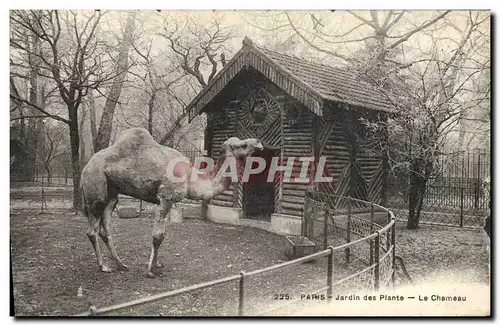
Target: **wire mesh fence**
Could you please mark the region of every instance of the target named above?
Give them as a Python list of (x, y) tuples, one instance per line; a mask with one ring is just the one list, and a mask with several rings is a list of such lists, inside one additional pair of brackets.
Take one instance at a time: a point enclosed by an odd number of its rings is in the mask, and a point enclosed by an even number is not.
[[(34, 172), (30, 175), (17, 173), (10, 173), (10, 180), (11, 186), (17, 187), (28, 186), (42, 186), (42, 182), (45, 187), (62, 186), (73, 186), (73, 174), (71, 166), (62, 166), (64, 167), (53, 168), (48, 171), (45, 169), (35, 168)], [(176, 148), (180, 152), (192, 162), (194, 162), (195, 158), (199, 156), (203, 156), (204, 152), (199, 148), (192, 146), (185, 146), (181, 148)]]
[[(490, 153), (483, 150), (475, 150), (471, 151), (443, 154), (438, 157), (436, 164), (436, 176), (427, 181), (420, 216), (420, 223), (466, 227), (483, 227), (485, 218), (489, 213), (491, 197), (490, 164)], [(408, 173), (401, 172), (389, 174), (387, 192), (387, 206), (395, 213), (399, 220), (407, 220), (409, 212), (410, 182)]]
[[(41, 181), (39, 184), (11, 188), (10, 195), (10, 211), (28, 211), (34, 213), (47, 213), (70, 212), (73, 208), (73, 187), (64, 185), (48, 185)], [(117, 208), (112, 212), (113, 216), (123, 218), (152, 217), (157, 208), (156, 204), (146, 202), (139, 199), (119, 194)], [(176, 205), (182, 206), (184, 213), (191, 217), (200, 217), (202, 203), (199, 201), (186, 199)]]
[(50, 174), (40, 172), (36, 171), (32, 176), (28, 177), (22, 174), (10, 174), (10, 181), (11, 187), (34, 186), (41, 186), (43, 182), (45, 187), (58, 186), (73, 186), (73, 180), (71, 168), (66, 167), (63, 169), (59, 169)]
[[(315, 261), (315, 265), (301, 265), (300, 272), (306, 275), (323, 275), (314, 279), (306, 293), (326, 293), (328, 299), (346, 289), (362, 288), (377, 289), (385, 285), (389, 286), (395, 272), (394, 261), (395, 240), (393, 231), (395, 223), (387, 209), (370, 203), (349, 198), (341, 198), (348, 203), (356, 203), (347, 205), (347, 210), (339, 211), (332, 208), (334, 200), (332, 196), (309, 192), (306, 199), (303, 231), (316, 243), (315, 253), (311, 255), (280, 264), (238, 275), (152, 296), (102, 308), (93, 307), (81, 315), (115, 314), (122, 310), (133, 315), (132, 308), (138, 305), (151, 304), (163, 299), (189, 295), (193, 292), (224, 285), (228, 282), (238, 304), (227, 310), (239, 315), (272, 314), (283, 308), (279, 300), (275, 301), (276, 305), (265, 307), (268, 302), (263, 300), (272, 294), (265, 289), (253, 288), (252, 284), (263, 278), (273, 282), (279, 282), (281, 270), (293, 266), (297, 270), (299, 265), (307, 261)], [(11, 191), (11, 208), (47, 212), (62, 211), (67, 212), (72, 205), (72, 186), (57, 186), (46, 187), (43, 182), (41, 186), (23, 187)], [(155, 205), (145, 203), (133, 198), (124, 196), (119, 199), (119, 205), (136, 207), (143, 216), (154, 209)], [(294, 284), (283, 283), (282, 287), (296, 298), (295, 303), (300, 304), (300, 293), (293, 292), (300, 289)], [(293, 304), (294, 300), (286, 300), (286, 306)], [(196, 298), (203, 299), (204, 295), (200, 294)], [(161, 304), (168, 306), (171, 301)]]
[[(331, 245), (344, 248), (335, 252), (334, 260), (346, 267), (345, 272), (335, 276), (340, 280), (335, 283), (339, 288), (377, 288), (382, 285), (387, 285), (394, 276), (394, 270), (395, 230), (395, 224), (391, 222), (394, 217), (387, 209), (373, 203), (348, 197), (337, 196), (318, 191), (309, 191), (306, 197), (302, 228), (302, 234), (312, 240), (318, 248), (325, 248)], [(337, 205), (341, 201), (346, 205)], [(391, 225), (386, 228), (382, 225)]]

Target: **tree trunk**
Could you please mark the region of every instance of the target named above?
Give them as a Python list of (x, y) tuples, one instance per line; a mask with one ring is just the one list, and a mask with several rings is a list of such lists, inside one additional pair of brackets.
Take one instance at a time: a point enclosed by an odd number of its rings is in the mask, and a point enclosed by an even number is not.
[(185, 117), (186, 113), (182, 113), (174, 122), (173, 125), (170, 130), (166, 133), (159, 143), (165, 146), (172, 147), (174, 143), (175, 134), (178, 130), (182, 128), (182, 126), (181, 122)]
[(82, 205), (82, 200), (80, 188), (80, 179), (81, 175), (80, 170), (79, 142), (78, 119), (78, 115), (77, 110), (73, 107), (68, 107), (69, 116), (70, 120), (69, 127), (70, 134), (71, 154), (72, 169), (73, 179), (73, 209), (81, 209)]
[[(26, 180), (32, 181), (35, 175), (35, 171), (37, 159), (38, 145), (38, 134), (40, 130), (40, 119), (36, 118), (31, 118), (28, 120), (27, 135), (26, 144), (27, 154), (27, 158), (23, 174)], [(30, 102), (36, 104), (34, 105), (39, 105), (38, 96), (38, 68), (32, 68), (30, 74), (30, 81), (29, 98)], [(31, 109), (28, 115), (36, 115), (36, 109)]]
[(464, 147), (466, 133), (467, 131), (466, 122), (465, 117), (466, 119), (466, 113), (464, 109), (461, 109), (459, 116), (459, 124), (458, 122), (459, 128), (458, 147), (459, 150), (465, 150), (465, 145)]
[(416, 209), (418, 200), (418, 189), (413, 173), (411, 173), (410, 180), (409, 205), (409, 212), (407, 224), (407, 228), (410, 229), (417, 229), (418, 227), (418, 222), (416, 213)]
[(418, 190), (418, 199), (416, 207), (416, 218), (417, 224), (419, 223), (424, 200), (425, 193), (426, 187), (426, 180), (424, 179), (425, 180), (421, 180)]
[(407, 224), (407, 229), (417, 229), (419, 226), (420, 217), (424, 199), (426, 184), (426, 179), (422, 175), (415, 171), (411, 171), (410, 176), (410, 182), (409, 205), (409, 214)]
[[(38, 144), (40, 128), (40, 119), (36, 118), (28, 119), (26, 144), (27, 156), (25, 163), (23, 175), (25, 180), (34, 180), (37, 160)], [(39, 65), (40, 59), (36, 56), (41, 53), (40, 40), (36, 35), (32, 34), (27, 36), (26, 42), (27, 47), (32, 50), (32, 54), (29, 54), (28, 60), (30, 69), (29, 76), (29, 101), (36, 105), (40, 105), (39, 97), (38, 76), (40, 70)], [(32, 116), (37, 115), (37, 111), (34, 109), (29, 109), (27, 115)]]
[(90, 127), (92, 142), (92, 155), (95, 152), (94, 145), (96, 139), (97, 133), (97, 127), (96, 122), (97, 118), (96, 117), (95, 104), (92, 92), (92, 90), (89, 90), (88, 97), (88, 105), (89, 113)]
[(35, 173), (37, 159), (38, 145), (38, 141), (39, 139), (38, 134), (40, 129), (39, 126), (39, 122), (37, 118), (32, 118), (28, 125), (27, 140), (26, 146), (27, 154), (27, 160), (26, 158), (23, 174), (25, 176), (25, 180), (33, 180)]
[(127, 21), (124, 33), (123, 41), (119, 51), (116, 70), (118, 74), (114, 80), (108, 96), (106, 100), (94, 145), (94, 151), (97, 152), (108, 147), (111, 136), (112, 126), (112, 122), (116, 106), (120, 96), (124, 80), (127, 74), (128, 66), (128, 57), (130, 48), (133, 41), (133, 34), (135, 26), (135, 11), (130, 11), (127, 17)]
[(51, 173), (50, 166), (48, 162), (46, 162), (45, 166), (44, 164), (45, 171), (46, 169), (48, 182), (50, 185), (51, 181)]
[(80, 149), (80, 154), (79, 152), (80, 160), (80, 170), (84, 168), (86, 158), (85, 157), (86, 153), (85, 134), (85, 128), (86, 110), (86, 106), (82, 105), (81, 108), (81, 117), (79, 123), (79, 137), (80, 145), (79, 143)]
[(157, 90), (153, 89), (148, 105), (148, 130), (151, 135), (153, 135), (153, 116), (154, 112), (153, 112), (156, 96), (156, 91)]

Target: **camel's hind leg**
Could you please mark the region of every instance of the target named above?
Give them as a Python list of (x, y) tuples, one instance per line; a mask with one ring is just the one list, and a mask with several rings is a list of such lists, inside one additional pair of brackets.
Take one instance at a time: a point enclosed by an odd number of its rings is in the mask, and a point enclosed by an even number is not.
[(152, 235), (153, 239), (152, 244), (151, 253), (148, 265), (148, 277), (154, 277), (153, 269), (157, 268), (162, 266), (158, 259), (158, 252), (161, 245), (164, 239), (165, 227), (166, 222), (170, 211), (173, 205), (173, 201), (164, 197), (165, 196), (159, 196), (160, 203), (158, 206), (157, 211), (155, 215)]
[(110, 232), (110, 224), (112, 213), (118, 201), (117, 197), (114, 198), (111, 198), (105, 207), (103, 217), (100, 222), (99, 234), (102, 240), (107, 246), (109, 250), (111, 255), (115, 261), (117, 265), (118, 270), (122, 270), (125, 271), (129, 269), (122, 261), (119, 257), (116, 251)]
[(111, 272), (112, 269), (105, 265), (103, 261), (103, 257), (100, 249), (97, 236), (99, 228), (101, 217), (102, 215), (100, 216), (91, 210), (89, 210), (88, 215), (88, 224), (87, 235), (94, 249), (98, 262), (99, 267), (101, 271), (106, 272)]

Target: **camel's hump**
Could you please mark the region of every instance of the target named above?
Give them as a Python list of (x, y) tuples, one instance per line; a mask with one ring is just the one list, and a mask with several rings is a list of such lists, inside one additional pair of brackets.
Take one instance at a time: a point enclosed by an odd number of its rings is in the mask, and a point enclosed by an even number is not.
[(136, 127), (125, 130), (121, 132), (118, 138), (112, 146), (121, 146), (125, 145), (128, 147), (134, 147), (138, 145), (159, 145), (154, 139), (151, 135), (145, 128)]

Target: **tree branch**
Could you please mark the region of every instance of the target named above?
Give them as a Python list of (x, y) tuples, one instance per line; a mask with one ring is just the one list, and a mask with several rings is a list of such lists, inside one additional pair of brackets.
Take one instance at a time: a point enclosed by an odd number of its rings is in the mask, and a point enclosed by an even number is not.
[(437, 17), (423, 24), (417, 28), (414, 29), (401, 37), (399, 40), (388, 46), (388, 49), (392, 49), (396, 47), (400, 44), (408, 40), (411, 36), (424, 29), (432, 25), (436, 22), (444, 17), (452, 11), (448, 10), (441, 14)]
[(46, 111), (37, 105), (30, 102), (24, 99), (11, 94), (10, 97), (13, 101), (15, 101), (19, 103), (23, 103), (37, 110), (42, 113), (47, 117), (63, 122), (69, 125), (70, 121), (57, 115), (52, 114)]

